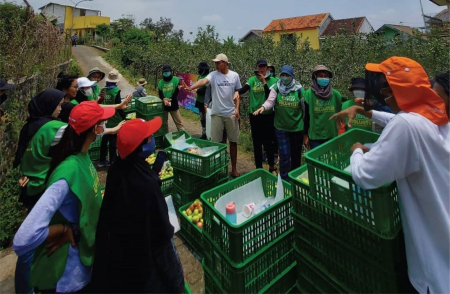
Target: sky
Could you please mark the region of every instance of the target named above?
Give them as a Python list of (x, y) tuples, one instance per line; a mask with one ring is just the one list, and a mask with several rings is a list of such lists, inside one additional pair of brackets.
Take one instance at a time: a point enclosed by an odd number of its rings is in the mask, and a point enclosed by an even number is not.
[[(100, 10), (103, 16), (109, 16), (112, 21), (127, 15), (133, 15), (136, 25), (146, 18), (152, 18), (155, 23), (161, 17), (170, 18), (176, 30), (182, 29), (186, 39), (194, 40), (199, 26), (205, 28), (207, 24), (214, 25), (221, 39), (232, 36), (237, 40), (242, 37), (251, 29), (263, 29), (274, 19), (284, 18), (329, 12), (336, 19), (366, 16), (375, 30), (386, 23), (393, 24), (401, 24), (414, 27), (420, 27), (424, 26), (419, 0), (326, 0), (316, 1), (294, 0), (187, 0), (94, 0), (80, 3), (77, 7), (81, 7)], [(39, 8), (51, 2), (67, 5), (74, 5), (80, 0), (27, 0), (38, 13)], [(438, 6), (428, 0), (421, 0), (425, 15), (433, 15), (443, 10), (446, 6)], [(23, 2), (19, 1), (15, 2), (19, 4)]]

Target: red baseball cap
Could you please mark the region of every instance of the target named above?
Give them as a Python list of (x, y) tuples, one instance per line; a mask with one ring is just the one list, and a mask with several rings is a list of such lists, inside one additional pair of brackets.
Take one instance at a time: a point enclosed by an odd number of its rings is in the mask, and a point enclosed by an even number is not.
[(98, 103), (93, 101), (85, 101), (77, 105), (71, 110), (68, 121), (70, 126), (74, 129), (77, 134), (80, 134), (92, 127), (98, 122), (102, 120), (105, 120), (111, 117), (115, 114), (115, 108), (104, 108), (100, 107)]
[(117, 147), (120, 157), (123, 159), (133, 152), (143, 141), (143, 140), (156, 132), (161, 128), (162, 124), (162, 119), (158, 116), (148, 122), (142, 119), (134, 119), (127, 122), (122, 126), (118, 133), (117, 142)]

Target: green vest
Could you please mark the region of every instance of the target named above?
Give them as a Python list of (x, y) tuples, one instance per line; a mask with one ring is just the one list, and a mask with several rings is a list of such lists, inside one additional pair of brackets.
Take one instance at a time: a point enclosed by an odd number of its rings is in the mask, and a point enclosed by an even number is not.
[[(267, 97), (265, 95), (264, 84), (255, 76), (251, 76), (253, 77), (250, 77), (247, 83), (250, 87), (249, 106), (249, 113), (252, 114), (262, 106), (266, 100)], [(270, 88), (272, 85), (276, 83), (276, 79), (272, 77), (266, 79), (267, 86)], [(269, 114), (273, 112), (273, 111), (274, 110), (270, 109), (265, 111), (261, 114)]]
[[(92, 266), (94, 257), (96, 229), (102, 200), (100, 185), (96, 170), (91, 161), (87, 153), (80, 152), (76, 155), (70, 156), (57, 167), (52, 174), (48, 182), (48, 187), (60, 179), (65, 179), (68, 183), (71, 191), (76, 195), (79, 200), (80, 219), (79, 223), (80, 231), (80, 239), (77, 246), (81, 262), (86, 266)], [(51, 256), (47, 256), (49, 251), (46, 247), (46, 243), (43, 243), (36, 248), (31, 268), (30, 285), (42, 289), (53, 289), (62, 276), (66, 266), (70, 244), (67, 243), (62, 246)], [(68, 223), (58, 211), (51, 220), (50, 225), (55, 224)]]
[[(105, 92), (105, 98), (103, 104), (106, 105), (114, 105), (116, 104), (115, 99), (118, 94), (120, 90), (118, 87), (116, 87), (111, 89), (107, 89)], [(118, 112), (116, 111), (115, 115), (107, 120), (106, 127), (109, 128), (113, 128), (117, 126), (122, 120), (122, 118)]]
[(79, 104), (77, 100), (75, 99), (73, 99), (69, 102), (76, 105), (78, 105)]
[(39, 196), (44, 192), (45, 188), (44, 182), (48, 171), (50, 167), (50, 163), (52, 158), (48, 156), (51, 144), (57, 132), (62, 126), (67, 125), (66, 123), (56, 120), (52, 120), (42, 126), (31, 139), (27, 148), (25, 151), (21, 160), (20, 169), (24, 175), (28, 177), (30, 180), (26, 186), (28, 196)]
[[(204, 103), (205, 95), (199, 95), (197, 92), (196, 99), (197, 101), (201, 103)], [(199, 75), (198, 80), (196, 81), (198, 81), (205, 78), (207, 76), (205, 75)], [(204, 89), (208, 86), (203, 86), (198, 89)]]
[(91, 101), (97, 101), (98, 98), (100, 93), (100, 88), (97, 83), (96, 85), (91, 87), (93, 91), (93, 92), (89, 97), (88, 95), (88, 100)]
[(173, 77), (169, 82), (164, 81), (164, 79), (161, 79), (158, 84), (158, 89), (162, 91), (163, 93), (164, 98), (171, 98), (172, 96), (179, 84), (179, 80), (178, 77), (174, 76)]
[(283, 95), (277, 91), (277, 86), (274, 86), (274, 90), (278, 92), (275, 105), (275, 114), (274, 123), (275, 127), (279, 130), (290, 132), (296, 132), (303, 131), (304, 128), (303, 111), (300, 98), (297, 91), (290, 92), (288, 95)]
[[(356, 114), (355, 118), (353, 120), (352, 124), (352, 128), (362, 129), (365, 130), (372, 131), (372, 120), (360, 114)], [(347, 109), (356, 104), (353, 100), (354, 99), (350, 99), (342, 104), (342, 110), (343, 110)], [(348, 118), (346, 118), (345, 123), (345, 127), (347, 131), (348, 129)]]
[(321, 140), (335, 138), (338, 134), (338, 132), (335, 120), (328, 120), (332, 115), (340, 111), (342, 106), (342, 96), (338, 91), (333, 89), (333, 92), (331, 98), (327, 100), (325, 99), (320, 99), (314, 94), (310, 87), (305, 93), (305, 99), (309, 106), (310, 121), (310, 125), (308, 135), (310, 140)]

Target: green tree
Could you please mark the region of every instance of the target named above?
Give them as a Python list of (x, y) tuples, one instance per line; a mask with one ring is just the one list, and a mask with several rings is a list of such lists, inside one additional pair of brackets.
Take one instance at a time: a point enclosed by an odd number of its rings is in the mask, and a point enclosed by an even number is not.
[(133, 20), (129, 18), (121, 18), (116, 20), (111, 23), (111, 27), (113, 34), (114, 37), (117, 37), (122, 40), (123, 36), (124, 36), (125, 32), (135, 27), (134, 24)]
[(109, 26), (104, 23), (98, 25), (95, 30), (97, 34), (98, 35), (102, 37), (107, 38), (110, 36), (111, 31), (110, 26)]

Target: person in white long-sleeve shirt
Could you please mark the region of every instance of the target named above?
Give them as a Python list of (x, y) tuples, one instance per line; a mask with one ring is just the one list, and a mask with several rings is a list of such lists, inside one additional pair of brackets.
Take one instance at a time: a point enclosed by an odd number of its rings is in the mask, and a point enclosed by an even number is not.
[(363, 114), (385, 128), (376, 143), (369, 149), (358, 142), (352, 146), (351, 167), (353, 180), (364, 189), (374, 189), (393, 181), (397, 181), (399, 200), (407, 254), (408, 272), (411, 283), (419, 293), (450, 293), (450, 126), (443, 101), (430, 87), (428, 77), (421, 65), (410, 59), (402, 57), (393, 57), (380, 64), (366, 64), (366, 78), (377, 73), (384, 79), (385, 87), (371, 90), (381, 93), (386, 104), (394, 110), (395, 115), (376, 111), (366, 111), (357, 105), (333, 116), (339, 118), (354, 117), (356, 113)]

